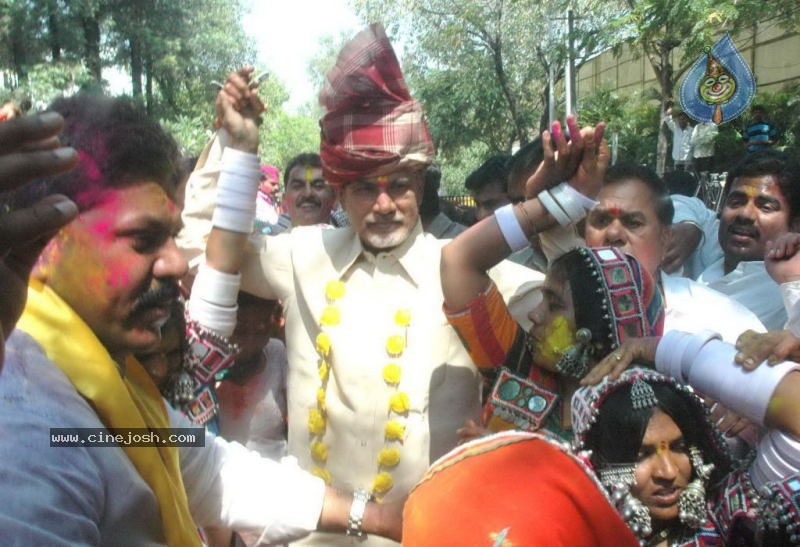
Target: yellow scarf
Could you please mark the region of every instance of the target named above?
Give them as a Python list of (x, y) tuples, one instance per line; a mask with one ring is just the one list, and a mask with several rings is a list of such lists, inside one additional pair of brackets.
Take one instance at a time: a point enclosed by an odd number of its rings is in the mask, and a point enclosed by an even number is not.
[[(17, 327), (30, 335), (42, 346), (48, 357), (62, 370), (82, 396), (92, 405), (103, 424), (108, 428), (170, 428), (170, 423), (161, 395), (145, 370), (132, 356), (126, 359), (124, 379), (110, 355), (88, 326), (53, 290), (37, 281), (30, 281), (27, 305)], [(141, 476), (154, 492), (159, 504), (166, 544), (173, 546), (201, 546), (196, 526), (191, 516), (180, 470), (179, 453), (177, 447), (131, 447), (121, 446)]]

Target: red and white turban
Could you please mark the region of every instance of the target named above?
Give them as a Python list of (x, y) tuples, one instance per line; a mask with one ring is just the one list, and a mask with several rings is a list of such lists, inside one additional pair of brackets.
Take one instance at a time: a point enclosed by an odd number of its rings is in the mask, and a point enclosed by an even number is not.
[(329, 72), (319, 100), (326, 113), (321, 120), (321, 155), (324, 177), (331, 185), (340, 187), (346, 183), (367, 176), (385, 175), (400, 169), (422, 169), (434, 160), (435, 154), (432, 140), (424, 120), (420, 104), (412, 98), (404, 80), (397, 58), (381, 24), (373, 24), (361, 32), (343, 47), (335, 65)]

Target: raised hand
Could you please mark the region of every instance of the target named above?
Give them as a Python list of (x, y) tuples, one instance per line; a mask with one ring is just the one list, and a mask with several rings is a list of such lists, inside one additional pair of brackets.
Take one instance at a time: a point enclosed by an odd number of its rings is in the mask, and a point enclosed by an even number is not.
[[(51, 237), (78, 214), (77, 206), (64, 196), (51, 195), (31, 207), (10, 211), (0, 211), (0, 328), (3, 338), (10, 334), (24, 306), (30, 272), (39, 255)], [(56, 135), (63, 126), (63, 118), (55, 113), (44, 113), (39, 115), (19, 117), (0, 123), (0, 191), (12, 191), (36, 178), (58, 174), (73, 167), (79, 158), (73, 148), (61, 147)]]
[(219, 128), (225, 129), (230, 136), (232, 147), (249, 152), (256, 152), (258, 147), (258, 126), (260, 122), (260, 115), (265, 109), (256, 91), (258, 83), (251, 81), (254, 71), (253, 67), (244, 67), (229, 75), (218, 94), (216, 102), (217, 117), (214, 124)]
[(775, 282), (779, 284), (787, 282), (800, 280), (800, 254), (797, 252), (800, 247), (800, 233), (792, 232), (787, 232), (778, 237), (775, 241), (768, 242), (766, 246), (765, 261), (765, 265), (768, 272)]
[(737, 353), (735, 357), (735, 362), (748, 370), (753, 370), (766, 360), (770, 366), (789, 359), (797, 362), (800, 357), (800, 340), (791, 331), (785, 330), (760, 333), (751, 330), (747, 330), (738, 337), (736, 344)]
[(530, 199), (545, 190), (563, 181), (568, 181), (577, 190), (586, 196), (593, 197), (599, 190), (605, 170), (610, 160), (610, 153), (603, 137), (605, 124), (601, 123), (597, 126), (580, 129), (574, 115), (569, 115), (566, 121), (571, 139), (568, 143), (558, 121), (553, 123), (551, 132), (545, 131), (541, 134), (544, 158), (534, 174), (526, 181), (525, 192), (526, 198)]

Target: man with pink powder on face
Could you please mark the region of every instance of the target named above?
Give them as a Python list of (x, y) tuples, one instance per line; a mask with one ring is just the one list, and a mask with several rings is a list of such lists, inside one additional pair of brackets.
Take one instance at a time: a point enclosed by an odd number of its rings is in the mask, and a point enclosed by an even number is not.
[(256, 218), (257, 222), (270, 225), (277, 223), (280, 213), (280, 170), (276, 167), (272, 165), (260, 165), (260, 179), (258, 191), (256, 199)]
[[(318, 528), (345, 528), (352, 496), (339, 493), (292, 464), (275, 462), (191, 426), (184, 416), (167, 408), (151, 378), (133, 354), (156, 346), (177, 294), (177, 281), (188, 268), (173, 239), (182, 224), (173, 198), (179, 181), (178, 150), (174, 140), (130, 102), (90, 95), (58, 100), (53, 107), (65, 120), (60, 142), (78, 150), (78, 167), (60, 176), (38, 180), (8, 202), (23, 207), (45, 195), (64, 194), (76, 203), (81, 213), (67, 224), (46, 247), (34, 269), (23, 314), (7, 344), (6, 367), (0, 381), (0, 495), (15, 502), (0, 505), (0, 536), (29, 544), (66, 545), (202, 545), (196, 526), (220, 526), (256, 534), (264, 543), (285, 542)], [(165, 439), (177, 429), (196, 436), (192, 446), (156, 443), (134, 446), (121, 442), (99, 449), (91, 444), (100, 433), (153, 432)], [(366, 508), (364, 525), (376, 533), (399, 537), (399, 506), (369, 504)], [(52, 434), (59, 427), (85, 440), (63, 445)], [(43, 137), (59, 130), (57, 117)], [(75, 161), (74, 152), (68, 150), (66, 166)]]

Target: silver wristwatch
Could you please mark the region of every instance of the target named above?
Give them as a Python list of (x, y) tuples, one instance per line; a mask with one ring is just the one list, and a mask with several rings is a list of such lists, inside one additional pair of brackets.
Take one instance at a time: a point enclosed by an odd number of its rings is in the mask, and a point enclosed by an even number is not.
[(371, 496), (366, 490), (360, 489), (353, 492), (353, 500), (350, 508), (346, 532), (347, 536), (362, 537), (365, 535), (362, 527), (367, 504), (370, 500)]

